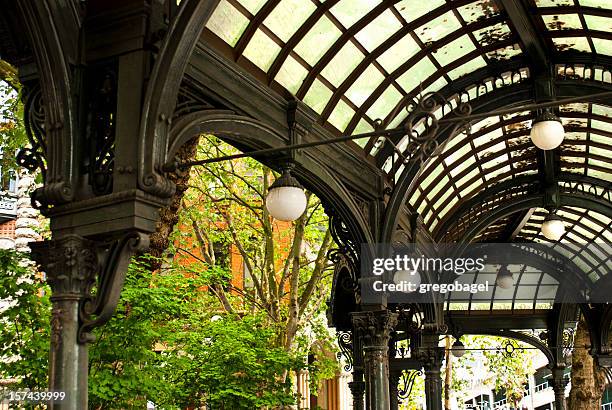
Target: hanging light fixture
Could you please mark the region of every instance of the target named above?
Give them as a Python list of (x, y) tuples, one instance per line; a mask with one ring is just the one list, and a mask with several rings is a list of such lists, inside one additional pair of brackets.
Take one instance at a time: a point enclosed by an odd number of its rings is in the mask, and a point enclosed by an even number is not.
[(561, 218), (553, 212), (551, 210), (543, 222), (541, 227), (541, 231), (544, 237), (552, 241), (559, 241), (565, 232), (565, 226)]
[(273, 184), (269, 187), (266, 199), (266, 208), (272, 217), (278, 220), (285, 221), (293, 221), (299, 218), (305, 211), (307, 204), (307, 200), (303, 186), (291, 174), (292, 164), (283, 167), (281, 176), (275, 180)]
[(514, 283), (512, 274), (508, 269), (506, 265), (502, 265), (499, 271), (498, 272), (496, 280), (496, 285), (501, 288), (504, 289), (508, 289), (512, 287)]
[(409, 294), (417, 289), (421, 283), (421, 275), (418, 273), (420, 272), (404, 270), (399, 270), (394, 274), (393, 281), (396, 284), (405, 283), (409, 283), (414, 285), (412, 288), (415, 290), (411, 290), (407, 287), (402, 291)]
[(463, 357), (465, 355), (466, 351), (464, 344), (457, 337), (451, 348), (451, 353), (454, 357), (459, 358)]
[(551, 150), (557, 148), (563, 142), (564, 136), (564, 129), (560, 119), (548, 109), (546, 109), (533, 120), (530, 135), (531, 140), (537, 147), (543, 150)]

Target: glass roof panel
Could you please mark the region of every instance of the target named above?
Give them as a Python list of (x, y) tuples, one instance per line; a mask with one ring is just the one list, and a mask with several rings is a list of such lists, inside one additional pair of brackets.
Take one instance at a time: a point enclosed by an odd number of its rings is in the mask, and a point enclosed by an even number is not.
[(328, 120), (333, 125), (339, 130), (345, 130), (346, 126), (354, 114), (355, 113), (353, 109), (347, 105), (344, 101), (340, 100), (332, 112)]
[(421, 49), (417, 43), (414, 40), (410, 34), (407, 34), (395, 43), (380, 56), (377, 59), (379, 63), (383, 66), (383, 68), (389, 72), (393, 71), (408, 60)]
[(433, 56), (438, 62), (441, 66), (445, 66), (468, 53), (476, 49), (476, 48), (471, 40), (468, 35), (464, 35), (442, 47), (433, 52)]
[(251, 14), (255, 15), (261, 8), (266, 2), (268, 0), (239, 0), (239, 3), (247, 9)]
[(459, 78), (472, 72), (478, 69), (486, 66), (486, 62), (482, 57), (478, 56), (477, 58), (472, 59), (469, 61), (448, 72), (448, 76), (453, 80)]
[(217, 7), (209, 19), (206, 25), (210, 30), (231, 46), (235, 45), (250, 21), (226, 0), (222, 0)]
[(307, 76), (308, 72), (304, 66), (298, 62), (292, 57), (288, 56), (274, 79), (294, 95), (297, 92), (304, 78)]
[(334, 17), (339, 20), (342, 25), (346, 28), (350, 27), (364, 16), (380, 2), (377, 0), (341, 0), (338, 4), (334, 5), (330, 10)]
[(596, 30), (601, 31), (608, 32), (612, 31), (612, 18), (608, 17), (599, 16), (584, 14), (584, 16), (587, 26), (591, 30)]
[(426, 23), (415, 30), (415, 32), (421, 41), (426, 44), (436, 41), (457, 30), (461, 29), (461, 25), (452, 12), (448, 12)]
[(579, 0), (579, 4), (582, 6), (594, 7), (599, 8), (612, 9), (612, 6), (609, 0)]
[(357, 66), (365, 57), (363, 53), (351, 42), (347, 42), (341, 49), (332, 59), (322, 71), (322, 75), (336, 87), (340, 85), (344, 80)]
[(410, 92), (420, 86), (422, 82), (436, 72), (436, 66), (427, 58), (423, 58), (397, 79), (397, 81), (405, 91)]
[(423, 15), (445, 4), (444, 0), (416, 1), (412, 0), (401, 0), (394, 6), (397, 10), (406, 21), (406, 22), (410, 22)]
[(332, 95), (332, 91), (318, 79), (315, 80), (307, 93), (304, 98), (304, 102), (310, 106), (316, 112), (320, 114), (323, 110), (327, 104)]
[(535, 0), (536, 6), (541, 7), (546, 7), (565, 6), (570, 6), (574, 5), (574, 1), (572, 0)]
[(359, 106), (364, 103), (374, 90), (384, 79), (384, 77), (381, 72), (377, 68), (370, 64), (348, 90), (347, 89), (346, 95), (355, 105)]
[(546, 26), (550, 30), (560, 30), (579, 29), (583, 29), (579, 14), (559, 14), (557, 15), (543, 15), (542, 17)]
[(593, 37), (592, 40), (594, 44), (595, 49), (598, 54), (611, 55), (612, 55), (612, 40), (604, 39), (597, 38)]
[[(365, 120), (361, 119), (355, 129), (355, 133), (360, 134), (370, 132), (374, 130), (373, 126)], [(354, 141), (359, 145), (364, 146), (366, 145), (368, 140), (364, 138), (365, 139), (360, 139)]]
[(280, 51), (280, 46), (276, 43), (260, 29), (257, 29), (243, 55), (264, 71), (267, 71)]
[(591, 50), (588, 41), (586, 37), (553, 37), (552, 39), (558, 51), (575, 51), (590, 52)]
[(440, 77), (437, 79), (423, 90), (422, 94), (424, 95), (430, 92), (438, 91), (442, 88), (448, 84), (448, 83), (444, 77)]
[(402, 27), (401, 23), (389, 9), (387, 9), (359, 32), (355, 36), (358, 41), (370, 52), (373, 50), (385, 40)]
[(506, 23), (497, 23), (497, 24), (480, 29), (473, 32), (476, 39), (481, 46), (486, 46), (498, 42), (505, 40), (511, 36), (511, 31)]
[(264, 21), (265, 26), (274, 29), (274, 33), (283, 41), (286, 42), (316, 8), (313, 2), (298, 0), (281, 0)]
[(327, 16), (322, 16), (313, 26), (300, 41), (294, 49), (305, 61), (314, 66), (316, 63), (328, 50), (341, 35), (342, 33)]
[(387, 87), (387, 88), (372, 106), (368, 109), (367, 114), (370, 118), (375, 119), (384, 119), (389, 113), (399, 102), (402, 98), (402, 94), (392, 85)]
[[(497, 6), (493, 0), (480, 0), (460, 7), (459, 6), (458, 10), (460, 14), (464, 21), (468, 24), (472, 23), (488, 18), (492, 17), (499, 14), (499, 10)], [(425, 4), (427, 2), (422, 2)]]

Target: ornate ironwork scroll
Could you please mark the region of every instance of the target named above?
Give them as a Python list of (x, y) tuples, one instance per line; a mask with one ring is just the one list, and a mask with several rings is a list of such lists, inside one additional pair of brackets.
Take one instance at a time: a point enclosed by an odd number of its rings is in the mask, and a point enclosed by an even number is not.
[[(404, 123), (404, 135), (399, 142), (390, 135), (384, 135), (383, 124), (381, 120), (376, 120), (376, 131), (381, 131), (381, 137), (374, 144), (374, 150), (386, 149), (392, 161), (390, 174), (394, 175), (399, 166), (413, 163), (419, 167), (425, 161), (436, 156), (443, 151), (444, 147), (439, 141), (441, 124), (438, 118), (443, 118), (448, 122), (451, 136), (461, 132), (470, 133), (470, 121), (466, 119), (472, 112), (471, 104), (461, 98), (447, 99), (438, 92), (429, 92), (407, 102), (404, 107), (409, 113)], [(396, 158), (401, 161), (396, 164)]]
[(338, 247), (329, 250), (327, 255), (328, 259), (336, 265), (336, 273), (340, 272), (344, 266), (350, 275), (341, 276), (339, 284), (345, 290), (351, 292), (355, 295), (357, 302), (359, 300), (358, 270), (360, 265), (359, 252), (358, 246), (352, 236), (348, 228), (333, 208), (325, 207), (326, 211), (329, 216), (329, 227), (331, 235)]
[(419, 376), (423, 376), (422, 370), (403, 370), (400, 377), (400, 382), (398, 386), (398, 393), (397, 391), (398, 399), (401, 401), (405, 400), (409, 398), (414, 387), (415, 379)]
[(31, 147), (25, 147), (21, 149), (17, 155), (17, 163), (31, 172), (40, 171), (45, 182), (46, 180), (46, 151), (47, 153), (45, 134), (45, 114), (44, 103), (40, 86), (36, 84), (24, 88), (25, 92), (24, 105), (25, 130)]
[(117, 78), (116, 69), (111, 66), (98, 70), (96, 86), (92, 90), (92, 97), (89, 110), (91, 114), (89, 132), (89, 182), (94, 193), (98, 195), (109, 194), (112, 190), (112, 181), (115, 153), (115, 127), (117, 104)]
[(598, 186), (587, 182), (575, 181), (564, 181), (562, 185), (560, 185), (560, 193), (576, 194), (577, 193), (585, 195), (590, 195), (607, 201), (612, 203), (612, 184), (608, 184), (607, 186)]
[(343, 368), (347, 372), (352, 371), (354, 361), (353, 356), (353, 340), (352, 333), (347, 331), (338, 331), (337, 336), (338, 345), (341, 351), (337, 353), (337, 359), (340, 360), (343, 356), (346, 363)]

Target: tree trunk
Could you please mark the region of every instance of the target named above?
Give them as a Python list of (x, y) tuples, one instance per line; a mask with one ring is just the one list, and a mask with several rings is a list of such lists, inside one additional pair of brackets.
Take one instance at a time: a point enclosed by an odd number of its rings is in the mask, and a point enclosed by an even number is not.
[(602, 370), (600, 370), (589, 352), (590, 340), (588, 327), (582, 318), (578, 324), (575, 336), (572, 358), (571, 390), (568, 402), (568, 408), (572, 410), (592, 410), (601, 408), (601, 399), (605, 385), (605, 377)]
[[(160, 219), (157, 224), (156, 232), (150, 236), (150, 244), (149, 253), (156, 258), (161, 258), (169, 244), (169, 238), (178, 220), (178, 212), (184, 194), (187, 189), (190, 175), (190, 168), (183, 171), (173, 172), (169, 174), (169, 179), (176, 184), (176, 191), (170, 203), (167, 207), (160, 210)], [(177, 153), (176, 157), (179, 162), (191, 160), (195, 157), (199, 141), (199, 137), (195, 137), (182, 146)], [(161, 266), (161, 259), (151, 261), (150, 266), (151, 271), (158, 270)]]

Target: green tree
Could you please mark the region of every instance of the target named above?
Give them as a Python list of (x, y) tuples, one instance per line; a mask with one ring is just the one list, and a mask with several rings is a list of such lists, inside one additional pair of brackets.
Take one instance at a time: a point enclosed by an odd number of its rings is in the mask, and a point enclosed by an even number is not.
[(21, 99), (21, 93), (20, 84), (18, 83), (16, 71), (4, 61), (0, 60), (0, 165), (0, 169), (10, 169), (15, 170), (17, 165), (15, 161), (16, 157), (14, 154), (17, 150), (25, 146), (28, 142), (23, 122), (24, 112), (24, 108)]
[[(529, 374), (533, 373), (533, 359), (535, 352), (531, 346), (503, 337), (474, 335), (476, 336), (463, 336), (461, 339), (467, 349), (474, 349), (468, 351), (460, 358), (453, 358), (451, 390), (460, 401), (465, 398), (465, 394), (469, 389), (476, 374), (474, 369), (478, 369), (480, 380), (484, 385), (488, 385), (497, 392), (504, 392), (509, 403), (517, 407), (524, 394)], [(512, 347), (508, 351), (504, 350), (507, 343), (511, 343)]]
[(44, 389), (47, 385), (47, 371), (50, 334), (49, 329), (49, 315), (50, 309), (49, 290), (41, 278), (27, 261), (25, 256), (9, 250), (0, 250), (0, 377), (6, 379), (14, 379), (15, 383), (12, 387), (17, 388)]
[(303, 365), (303, 361), (290, 355), (282, 348), (273, 347), (276, 332), (261, 315), (248, 315), (243, 317), (232, 315), (211, 318), (201, 317), (199, 322), (193, 321), (192, 324), (199, 323), (197, 332), (189, 331), (178, 332), (171, 342), (174, 354), (170, 355), (168, 369), (174, 369), (168, 376), (174, 384), (181, 400), (176, 402), (182, 406), (201, 406), (206, 404), (213, 409), (226, 409), (230, 410), (269, 408), (296, 403), (290, 380), (282, 377), (286, 369), (297, 369)]
[[(244, 311), (263, 313), (278, 337), (272, 347), (282, 347), (289, 353), (300, 353), (305, 357), (312, 352), (310, 347), (330, 346), (328, 330), (310, 326), (314, 319), (322, 314), (331, 286), (333, 266), (326, 256), (333, 244), (327, 225), (327, 218), (317, 197), (307, 192), (308, 204), (306, 212), (293, 223), (285, 223), (275, 220), (269, 215), (265, 206), (266, 193), (274, 178), (273, 171), (254, 160), (248, 158), (194, 167), (180, 212), (179, 228), (174, 231), (172, 252), (181, 260), (192, 260), (186, 270), (193, 274), (206, 276), (210, 282), (209, 291), (219, 299), (219, 310), (231, 315)], [(233, 154), (238, 151), (211, 136), (203, 136), (199, 145), (197, 157), (201, 159)], [(242, 263), (237, 273), (228, 264), (228, 255), (231, 251), (239, 255)], [(323, 371), (328, 378), (335, 372), (329, 364), (319, 363), (312, 372)], [(313, 374), (313, 379), (322, 378), (321, 374)], [(244, 272), (244, 281), (236, 276)], [(320, 360), (326, 360), (324, 354), (319, 354)], [(304, 332), (311, 336), (305, 339)]]

